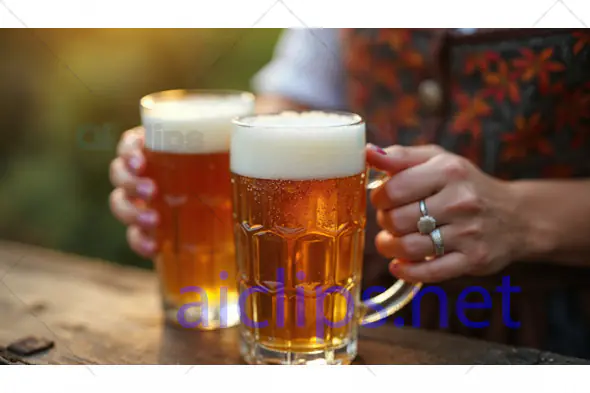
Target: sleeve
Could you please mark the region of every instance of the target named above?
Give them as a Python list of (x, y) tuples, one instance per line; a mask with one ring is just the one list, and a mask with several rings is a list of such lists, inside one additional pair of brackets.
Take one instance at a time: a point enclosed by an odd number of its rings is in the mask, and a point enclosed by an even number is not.
[(274, 94), (282, 96), (317, 109), (342, 109), (346, 106), (340, 43), (338, 29), (309, 29), (293, 28), (284, 30), (277, 44), (272, 60), (255, 75), (252, 81), (253, 90), (258, 94)]

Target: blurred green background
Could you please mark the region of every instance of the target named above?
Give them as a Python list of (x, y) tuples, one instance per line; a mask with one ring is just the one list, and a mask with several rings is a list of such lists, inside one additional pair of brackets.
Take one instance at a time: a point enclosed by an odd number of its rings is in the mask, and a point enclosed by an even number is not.
[(138, 100), (144, 95), (156, 91), (179, 88), (228, 88), (250, 90), (250, 78), (269, 60), (281, 29), (2, 29), (0, 33), (0, 127), (2, 134), (0, 145), (0, 238), (32, 244), (124, 264), (151, 268), (151, 262), (142, 259), (130, 251), (125, 241), (125, 228), (111, 216), (108, 206), (108, 196), (112, 189), (108, 176), (109, 164), (115, 153), (116, 142), (123, 131), (140, 123)]

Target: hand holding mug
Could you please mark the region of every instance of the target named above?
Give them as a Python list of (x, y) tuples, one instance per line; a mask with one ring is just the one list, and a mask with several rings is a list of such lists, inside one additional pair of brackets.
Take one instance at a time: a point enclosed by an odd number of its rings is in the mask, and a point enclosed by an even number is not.
[[(442, 281), (464, 275), (487, 275), (501, 270), (514, 260), (518, 260), (523, 244), (523, 224), (519, 217), (510, 184), (487, 175), (465, 158), (452, 154), (435, 145), (411, 147), (393, 146), (383, 149), (369, 145), (367, 152), (367, 161), (372, 167), (389, 173), (391, 177), (371, 193), (371, 200), (377, 211), (377, 221), (382, 230), (375, 239), (378, 251), (394, 261), (389, 265), (391, 273), (405, 281), (430, 283)], [(431, 233), (420, 233), (418, 222), (423, 221), (430, 221), (436, 229)], [(437, 244), (442, 247), (437, 255)]]
[(155, 195), (156, 185), (152, 180), (142, 176), (146, 166), (146, 161), (142, 151), (144, 139), (144, 130), (141, 126), (123, 133), (117, 148), (117, 156), (110, 164), (110, 180), (115, 188), (110, 195), (110, 208), (115, 217), (127, 226), (127, 240), (131, 248), (138, 254), (146, 258), (150, 258), (156, 253), (156, 242), (150, 232), (158, 223), (159, 218), (157, 212), (146, 207), (144, 203), (148, 201)]

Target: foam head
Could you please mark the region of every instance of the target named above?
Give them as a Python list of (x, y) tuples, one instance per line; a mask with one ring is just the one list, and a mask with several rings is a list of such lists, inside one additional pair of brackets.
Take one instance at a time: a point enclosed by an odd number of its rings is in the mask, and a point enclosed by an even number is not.
[(140, 107), (142, 122), (145, 129), (145, 147), (150, 150), (175, 153), (194, 154), (204, 154), (228, 151), (233, 118), (253, 113), (254, 107), (254, 98), (251, 94), (243, 92), (184, 91), (180, 90), (157, 93), (142, 98)]
[(313, 112), (284, 112), (279, 114), (242, 117), (234, 121), (230, 152), (232, 172), (244, 176), (263, 179), (279, 179), (300, 180), (337, 178), (355, 175), (365, 171), (365, 125), (360, 116), (354, 114), (311, 111)]

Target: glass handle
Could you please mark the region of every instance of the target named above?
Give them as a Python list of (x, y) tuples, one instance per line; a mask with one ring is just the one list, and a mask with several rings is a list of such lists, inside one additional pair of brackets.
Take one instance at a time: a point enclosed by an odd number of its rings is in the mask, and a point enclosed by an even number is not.
[[(382, 293), (362, 303), (363, 308), (360, 321), (361, 326), (373, 323), (386, 318), (394, 314), (408, 304), (412, 300), (422, 287), (422, 283), (411, 284), (399, 279), (395, 284)], [(379, 305), (380, 310), (375, 310), (375, 305)]]
[[(409, 303), (421, 289), (423, 283), (407, 283), (403, 280), (399, 280), (384, 292), (364, 302), (363, 303), (363, 311), (360, 322), (361, 325), (371, 324), (394, 314)], [(386, 182), (389, 177), (387, 173), (381, 172), (371, 168), (367, 170), (367, 189), (370, 190), (376, 189)], [(376, 304), (380, 306), (380, 310), (370, 311), (375, 309)]]
[(368, 168), (366, 174), (367, 179), (366, 186), (367, 190), (372, 190), (379, 187), (389, 179), (389, 175), (385, 172), (379, 171), (373, 168)]

